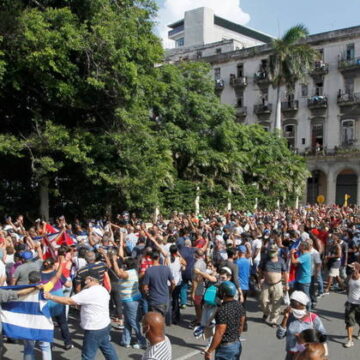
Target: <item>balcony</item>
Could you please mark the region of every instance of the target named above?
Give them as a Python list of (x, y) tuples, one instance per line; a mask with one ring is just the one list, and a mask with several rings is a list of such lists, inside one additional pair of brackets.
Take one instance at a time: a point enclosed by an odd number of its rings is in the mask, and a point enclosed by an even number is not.
[(175, 35), (176, 34), (181, 32), (184, 31), (184, 25), (180, 25), (182, 26), (179, 26), (172, 30), (168, 32), (168, 36), (169, 38)]
[(307, 148), (302, 152), (298, 152), (298, 154), (307, 157), (317, 157), (315, 158), (324, 157), (341, 158), (358, 157), (360, 152), (360, 147), (357, 143), (357, 139), (353, 139), (342, 142), (342, 144), (333, 148), (327, 148), (326, 146), (314, 147), (316, 146)]
[(270, 81), (269, 76), (267, 71), (260, 71), (254, 74), (254, 82), (259, 86), (266, 86), (270, 84)]
[(320, 96), (316, 95), (309, 98), (308, 99), (308, 108), (311, 109), (326, 109), (327, 107), (327, 97), (325, 96)]
[(223, 90), (225, 86), (225, 83), (223, 79), (216, 79), (215, 82), (215, 91), (218, 91), (219, 92)]
[(298, 100), (292, 100), (288, 101), (285, 101), (281, 102), (281, 111), (284, 112), (293, 112), (298, 111), (299, 105), (299, 104)]
[(254, 106), (254, 113), (257, 115), (267, 115), (272, 113), (272, 104), (258, 104)]
[(338, 69), (343, 72), (346, 71), (360, 70), (360, 57), (353, 57), (355, 58), (347, 59), (340, 59), (338, 65)]
[(237, 107), (235, 108), (236, 112), (236, 116), (239, 117), (246, 117), (247, 115), (247, 107)]
[(248, 77), (244, 76), (237, 77), (233, 74), (231, 74), (230, 77), (230, 85), (234, 87), (236, 89), (243, 89), (248, 85), (247, 78)]
[(329, 71), (329, 66), (328, 64), (321, 61), (316, 61), (314, 67), (310, 72), (310, 76), (314, 77), (315, 78), (325, 76)]
[(348, 94), (350, 93), (346, 93), (342, 94), (339, 94), (337, 100), (337, 104), (340, 106), (348, 106), (359, 105), (360, 103), (360, 93), (356, 93)]

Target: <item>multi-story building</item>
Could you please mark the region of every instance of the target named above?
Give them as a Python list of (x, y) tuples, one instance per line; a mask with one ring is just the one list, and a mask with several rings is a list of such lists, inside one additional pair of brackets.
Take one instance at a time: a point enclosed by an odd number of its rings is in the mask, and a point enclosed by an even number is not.
[[(285, 88), (281, 89), (282, 103), (282, 125), (283, 133), (292, 149), (305, 157), (312, 175), (308, 180), (306, 194), (302, 202), (315, 202), (319, 195), (323, 195), (327, 204), (344, 204), (345, 193), (350, 195), (349, 203), (360, 203), (360, 26), (311, 35), (305, 41), (319, 52), (319, 57), (305, 80), (298, 83), (292, 93), (287, 93)], [(186, 13), (184, 19), (170, 26), (174, 29), (169, 32), (169, 38), (177, 40), (183, 38), (176, 48), (167, 52), (167, 61), (174, 62), (184, 60), (205, 61), (212, 65), (215, 82), (215, 88), (223, 103), (235, 106), (238, 121), (247, 124), (259, 124), (268, 130), (272, 129), (275, 120), (276, 92), (271, 85), (268, 76), (268, 59), (271, 52), (271, 37), (251, 29), (226, 21), (219, 22), (218, 17), (209, 9), (197, 9)], [(221, 38), (222, 25), (228, 35)], [(196, 29), (197, 34), (192, 36), (191, 29)], [(197, 24), (191, 25), (191, 19), (196, 19)], [(206, 32), (208, 28), (210, 33), (215, 35), (207, 36)], [(234, 39), (228, 37), (235, 32)], [(230, 28), (237, 31), (227, 32)], [(204, 21), (198, 20), (203, 15)]]

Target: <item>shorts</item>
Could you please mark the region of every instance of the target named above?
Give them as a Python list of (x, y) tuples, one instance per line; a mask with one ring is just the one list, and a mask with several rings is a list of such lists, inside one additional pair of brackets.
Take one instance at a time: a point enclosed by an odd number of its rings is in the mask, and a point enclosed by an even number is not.
[(194, 304), (197, 305), (201, 305), (203, 297), (202, 295), (195, 295), (194, 300)]
[(338, 268), (330, 268), (328, 276), (329, 275), (331, 277), (335, 277), (339, 276), (340, 272), (340, 269)]
[(345, 305), (345, 321), (346, 327), (353, 327), (357, 324), (356, 323), (360, 325), (360, 304), (352, 304), (348, 302)]

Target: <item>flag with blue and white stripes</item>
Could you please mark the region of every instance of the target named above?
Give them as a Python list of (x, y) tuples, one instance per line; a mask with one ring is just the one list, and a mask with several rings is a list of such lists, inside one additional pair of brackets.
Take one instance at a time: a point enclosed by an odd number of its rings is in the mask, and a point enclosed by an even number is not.
[[(53, 342), (53, 337), (54, 327), (46, 300), (42, 296), (40, 291), (37, 290), (27, 295), (18, 298), (20, 299), (7, 302), (1, 304), (1, 309), (0, 316), (3, 330), (3, 334), (10, 338), (42, 341), (47, 342)], [(10, 290), (20, 290), (35, 285), (21, 285), (17, 286), (0, 287), (1, 289)]]

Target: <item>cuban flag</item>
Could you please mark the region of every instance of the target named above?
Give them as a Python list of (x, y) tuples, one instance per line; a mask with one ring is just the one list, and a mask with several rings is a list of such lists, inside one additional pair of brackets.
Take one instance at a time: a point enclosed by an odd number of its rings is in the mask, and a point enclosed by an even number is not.
[[(50, 314), (49, 308), (46, 300), (42, 298), (40, 291), (37, 290), (25, 296), (22, 296), (17, 300), (6, 302), (1, 304), (0, 318), (1, 318), (3, 334), (10, 338), (49, 342), (53, 342), (54, 326)], [(31, 287), (36, 285), (22, 285), (18, 286), (0, 287), (3, 289), (19, 290), (25, 288)]]
[[(289, 272), (289, 277), (288, 282), (290, 283), (294, 283), (296, 278), (297, 265), (291, 263), (291, 256), (289, 253), (289, 262), (288, 266)], [(300, 256), (299, 247), (301, 242), (301, 238), (299, 238), (289, 246), (289, 251), (293, 250), (294, 249), (298, 251), (295, 254), (295, 258), (297, 258)]]

